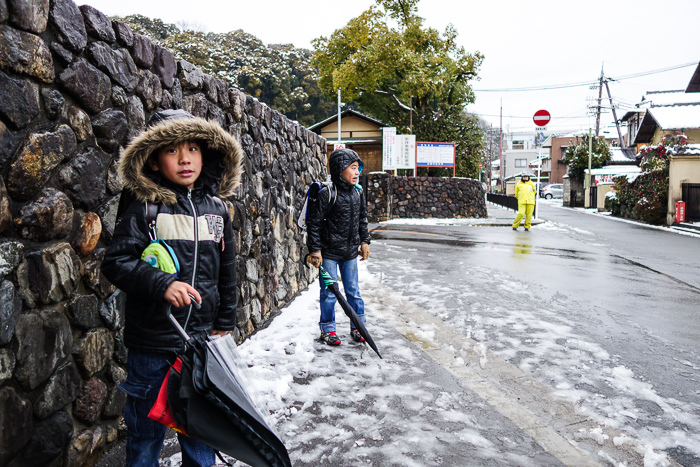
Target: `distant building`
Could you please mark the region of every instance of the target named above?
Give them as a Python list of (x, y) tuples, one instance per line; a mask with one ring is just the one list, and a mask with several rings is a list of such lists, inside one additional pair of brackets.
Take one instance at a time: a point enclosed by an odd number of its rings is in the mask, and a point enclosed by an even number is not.
[(515, 176), (523, 172), (531, 172), (530, 161), (537, 158), (540, 153), (545, 154), (538, 145), (544, 138), (544, 136), (533, 131), (527, 132), (513, 132), (504, 134), (504, 141), (502, 161), (500, 165), (500, 174), (503, 180), (513, 180)]

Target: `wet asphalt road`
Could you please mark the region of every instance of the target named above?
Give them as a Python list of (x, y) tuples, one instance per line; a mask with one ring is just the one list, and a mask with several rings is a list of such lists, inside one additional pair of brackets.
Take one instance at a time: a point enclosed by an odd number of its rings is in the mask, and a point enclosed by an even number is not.
[[(682, 465), (700, 465), (700, 424), (700, 268), (696, 260), (700, 247), (700, 237), (686, 235), (543, 203), (539, 206), (539, 217), (546, 221), (526, 232), (505, 226), (432, 226), (380, 224), (373, 233), (372, 259), (368, 270), (382, 278), (382, 283), (427, 309), (463, 333), (549, 385), (575, 395), (584, 408), (642, 439), (660, 440), (666, 453)], [(673, 433), (680, 433), (680, 442), (673, 442)]]

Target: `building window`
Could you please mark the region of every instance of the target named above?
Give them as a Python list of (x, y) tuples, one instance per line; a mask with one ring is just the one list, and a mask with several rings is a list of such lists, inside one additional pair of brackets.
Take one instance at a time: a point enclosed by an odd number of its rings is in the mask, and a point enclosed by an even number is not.
[(527, 166), (527, 159), (515, 159), (515, 167), (518, 168), (526, 168)]
[(525, 149), (525, 144), (524, 140), (513, 140), (512, 145), (512, 149), (516, 150), (518, 149), (520, 150)]

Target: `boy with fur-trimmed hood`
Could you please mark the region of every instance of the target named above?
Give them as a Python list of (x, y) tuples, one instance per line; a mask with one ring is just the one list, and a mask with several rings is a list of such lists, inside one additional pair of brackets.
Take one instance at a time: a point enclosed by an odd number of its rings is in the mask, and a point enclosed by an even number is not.
[[(161, 383), (183, 342), (166, 316), (166, 306), (171, 306), (172, 314), (189, 333), (222, 334), (235, 329), (237, 300), (236, 281), (236, 255), (230, 214), (221, 199), (232, 195), (240, 180), (243, 153), (239, 143), (216, 123), (197, 118), (181, 109), (155, 112), (144, 131), (131, 142), (121, 157), (119, 171), (125, 183), (125, 192), (133, 197), (117, 226), (102, 264), (102, 271), (109, 280), (127, 294), (124, 340), (128, 349), (127, 380), (119, 387), (128, 394), (125, 415), (127, 430), (127, 466), (156, 465), (167, 427), (148, 418), (148, 412), (156, 400)], [(142, 252), (150, 244), (147, 204), (157, 205), (155, 233), (171, 247), (180, 264), (178, 276), (161, 271), (141, 259)], [(215, 464), (214, 451), (208, 446), (179, 434), (184, 466), (209, 466)], [(193, 299), (202, 306), (194, 310)]]

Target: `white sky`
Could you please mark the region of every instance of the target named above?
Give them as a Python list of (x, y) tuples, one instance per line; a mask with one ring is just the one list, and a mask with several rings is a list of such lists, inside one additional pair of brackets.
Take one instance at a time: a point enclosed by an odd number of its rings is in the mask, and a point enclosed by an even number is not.
[[(554, 130), (577, 130), (595, 126), (595, 118), (589, 115), (588, 108), (598, 96), (588, 85), (552, 90), (541, 90), (524, 92), (484, 91), (516, 88), (591, 83), (597, 80), (603, 66), (606, 76), (618, 78), (700, 61), (700, 30), (696, 23), (700, 10), (698, 0), (668, 0), (662, 3), (652, 0), (588, 0), (584, 2), (502, 0), (482, 1), (424, 0), (418, 6), (419, 14), (426, 19), (426, 24), (441, 31), (450, 23), (457, 28), (459, 42), (467, 52), (481, 51), (485, 56), (479, 75), (481, 79), (474, 83), (477, 99), (468, 109), (498, 126), (502, 104), (503, 128), (515, 131), (534, 131), (533, 114), (540, 109), (547, 109), (553, 117), (547, 128)], [(178, 0), (76, 0), (78, 5), (86, 3), (109, 15), (125, 16), (136, 13), (175, 24), (185, 22), (206, 31), (221, 32), (242, 29), (266, 43), (291, 43), (298, 47), (311, 48), (311, 39), (329, 35), (373, 4), (373, 0), (359, 0), (335, 3), (318, 0), (262, 0), (255, 2), (230, 2), (226, 0), (199, 0), (195, 2)], [(687, 66), (680, 69), (611, 83), (610, 87), (618, 109), (618, 119), (649, 90), (685, 89), (696, 66)], [(613, 120), (609, 111), (602, 117), (605, 125)]]

